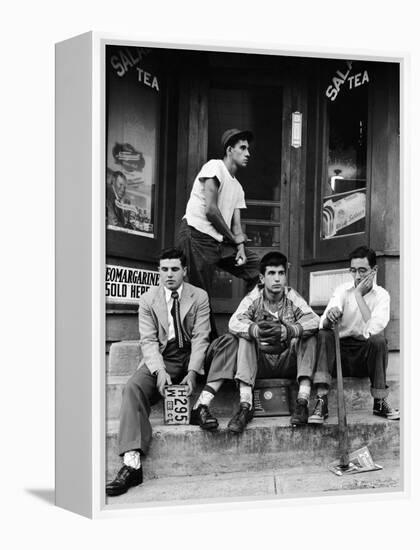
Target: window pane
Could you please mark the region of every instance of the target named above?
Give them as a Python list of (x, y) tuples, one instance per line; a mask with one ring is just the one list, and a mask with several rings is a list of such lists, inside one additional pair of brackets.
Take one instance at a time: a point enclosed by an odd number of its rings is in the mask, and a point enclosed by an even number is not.
[(367, 126), (368, 85), (341, 90), (336, 99), (328, 103), (328, 147), (327, 176), (323, 186), (322, 238), (325, 239), (362, 232), (366, 230), (366, 190)]
[(238, 171), (237, 177), (245, 191), (246, 199), (271, 200), (280, 200), (281, 159), (282, 115), (282, 88), (260, 86), (253, 88), (223, 88), (211, 87), (209, 94), (209, 127), (208, 158), (220, 158), (222, 153), (220, 142), (221, 136), (226, 129), (231, 128), (250, 129), (253, 133), (255, 138), (250, 147), (251, 158), (248, 165), (245, 169)]
[(140, 48), (116, 47), (107, 46), (107, 138), (106, 209), (107, 227), (114, 230), (137, 234), (154, 238), (156, 209), (155, 197), (157, 178), (159, 132), (160, 124), (160, 81), (151, 64), (150, 56)]

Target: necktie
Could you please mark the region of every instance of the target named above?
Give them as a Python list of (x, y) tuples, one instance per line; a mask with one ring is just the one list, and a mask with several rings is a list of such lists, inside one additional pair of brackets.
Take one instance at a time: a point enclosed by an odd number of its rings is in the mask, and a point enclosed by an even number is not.
[(175, 335), (176, 341), (179, 349), (182, 349), (184, 346), (184, 340), (181, 323), (180, 316), (179, 296), (177, 291), (173, 291), (171, 295), (173, 299), (173, 304), (171, 310), (171, 314), (173, 318), (174, 323)]

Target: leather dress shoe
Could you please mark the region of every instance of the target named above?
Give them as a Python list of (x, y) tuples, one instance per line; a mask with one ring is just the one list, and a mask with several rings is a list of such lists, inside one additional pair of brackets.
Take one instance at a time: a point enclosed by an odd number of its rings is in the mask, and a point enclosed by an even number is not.
[(197, 408), (192, 410), (191, 415), (190, 424), (194, 425), (198, 425), (201, 429), (206, 430), (212, 431), (218, 429), (218, 422), (216, 418), (212, 415), (207, 405), (199, 405)]
[(142, 467), (135, 469), (126, 465), (123, 465), (114, 480), (106, 485), (106, 494), (109, 496), (117, 496), (126, 493), (129, 488), (141, 484), (143, 480), (143, 476)]
[(230, 432), (237, 434), (239, 434), (243, 432), (246, 426), (253, 418), (254, 410), (250, 404), (246, 402), (241, 402), (240, 407), (238, 411), (232, 418), (229, 422), (227, 427)]

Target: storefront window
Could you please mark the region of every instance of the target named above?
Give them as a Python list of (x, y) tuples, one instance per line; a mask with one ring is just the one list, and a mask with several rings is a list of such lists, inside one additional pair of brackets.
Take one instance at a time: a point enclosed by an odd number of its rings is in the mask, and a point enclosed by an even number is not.
[(158, 173), (158, 151), (160, 120), (160, 77), (153, 69), (148, 50), (134, 47), (118, 47), (108, 46), (106, 69), (107, 95), (106, 196), (106, 223), (108, 228), (116, 231), (140, 235), (151, 238), (155, 237), (156, 219), (156, 188)]
[(367, 148), (368, 76), (367, 71), (360, 73), (360, 78), (353, 65), (348, 71), (346, 80), (337, 94), (328, 101), (327, 115), (328, 119), (328, 153), (326, 177), (323, 184), (321, 238), (328, 239), (366, 232), (366, 198), (367, 176), (366, 170)]

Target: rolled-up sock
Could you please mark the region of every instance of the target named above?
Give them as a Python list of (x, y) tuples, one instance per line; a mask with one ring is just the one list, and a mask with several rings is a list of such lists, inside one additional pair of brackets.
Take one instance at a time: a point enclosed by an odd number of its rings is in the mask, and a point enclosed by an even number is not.
[(297, 398), (300, 399), (305, 399), (306, 401), (310, 401), (309, 400), (311, 389), (311, 383), (310, 379), (306, 378), (300, 381), (299, 390)]
[(210, 385), (206, 385), (203, 389), (198, 399), (193, 408), (193, 409), (197, 409), (199, 405), (202, 405), (209, 406), (211, 402), (216, 394), (216, 390), (212, 387)]
[(251, 405), (251, 407), (253, 402), (252, 395), (252, 387), (242, 382), (240, 382), (240, 402), (245, 402)]
[(133, 450), (124, 453), (123, 462), (126, 466), (128, 466), (137, 470), (141, 467), (141, 461), (140, 454), (137, 450)]
[(328, 395), (329, 389), (328, 385), (324, 384), (318, 384), (317, 388), (316, 389), (317, 396), (322, 397)]

